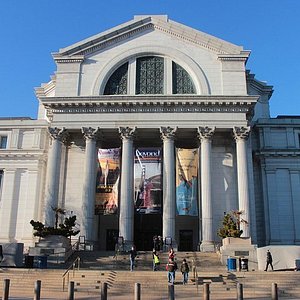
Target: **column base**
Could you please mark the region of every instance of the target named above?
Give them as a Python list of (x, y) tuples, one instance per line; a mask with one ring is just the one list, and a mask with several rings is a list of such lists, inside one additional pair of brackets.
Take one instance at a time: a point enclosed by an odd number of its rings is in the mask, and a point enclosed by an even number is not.
[(215, 252), (215, 246), (213, 242), (211, 242), (203, 241), (200, 246), (200, 251), (203, 252)]
[(127, 252), (131, 250), (132, 246), (135, 246), (133, 242), (134, 241), (125, 240), (123, 246), (123, 251)]
[(174, 251), (177, 252), (178, 250), (178, 245), (176, 240), (172, 240), (172, 244), (171, 245), (167, 245), (164, 243), (163, 247), (163, 251), (166, 252), (168, 252), (172, 247)]

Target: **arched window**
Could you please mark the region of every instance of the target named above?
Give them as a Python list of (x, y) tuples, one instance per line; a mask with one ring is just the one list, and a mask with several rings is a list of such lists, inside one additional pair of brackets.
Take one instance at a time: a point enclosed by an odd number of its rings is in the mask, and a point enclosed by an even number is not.
[(172, 62), (172, 90), (173, 94), (195, 94), (195, 88), (192, 80), (190, 76), (185, 69), (184, 70), (181, 66), (174, 62)]
[[(196, 89), (192, 79), (186, 70), (178, 64), (162, 57), (156, 56), (146, 56), (137, 58), (135, 62), (130, 64), (127, 62), (115, 70), (106, 83), (104, 91), (104, 95), (120, 95), (124, 94), (147, 95), (163, 94), (167, 91), (172, 91), (172, 94), (196, 94)], [(165, 70), (169, 69), (165, 65), (172, 63), (172, 74), (166, 74)], [(129, 76), (133, 76), (134, 73), (136, 78), (129, 78)], [(128, 70), (134, 66), (135, 66), (135, 70)], [(131, 82), (130, 89), (128, 85), (129, 81)]]
[(105, 87), (104, 94), (105, 95), (106, 95), (127, 94), (127, 90), (128, 72), (128, 62), (121, 66), (112, 74), (107, 83)]
[(160, 57), (143, 57), (137, 59), (136, 74), (136, 94), (163, 94), (164, 88), (164, 59)]

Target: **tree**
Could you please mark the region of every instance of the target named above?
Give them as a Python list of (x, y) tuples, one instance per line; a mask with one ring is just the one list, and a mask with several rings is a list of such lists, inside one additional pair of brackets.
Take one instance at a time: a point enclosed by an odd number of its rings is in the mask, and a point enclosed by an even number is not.
[(225, 214), (222, 223), (222, 227), (218, 229), (217, 235), (221, 237), (221, 238), (232, 237), (239, 237), (241, 236), (243, 232), (244, 231), (240, 229), (240, 224), (242, 223), (246, 223), (248, 222), (240, 217), (243, 213), (242, 211), (234, 210), (229, 213)]
[(57, 226), (57, 223), (55, 227), (47, 227), (42, 223), (38, 221), (31, 220), (30, 223), (35, 231), (32, 235), (39, 237), (45, 237), (49, 235), (61, 235), (67, 237), (73, 236), (77, 235), (80, 231), (81, 230), (76, 230), (76, 216), (74, 215), (75, 216), (68, 217), (64, 219), (64, 223), (62, 223)]

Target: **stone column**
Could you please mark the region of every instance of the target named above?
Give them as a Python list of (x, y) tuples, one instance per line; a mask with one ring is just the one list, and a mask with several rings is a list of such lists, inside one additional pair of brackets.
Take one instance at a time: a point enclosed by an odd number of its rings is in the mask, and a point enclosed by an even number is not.
[(121, 186), (120, 205), (119, 228), (119, 235), (124, 238), (125, 246), (130, 247), (133, 243), (134, 238), (133, 234), (134, 222), (134, 156), (133, 143), (134, 133), (137, 128), (121, 127), (119, 129), (120, 136), (122, 140), (122, 156), (121, 179)]
[(234, 127), (233, 129), (234, 137), (236, 141), (237, 168), (238, 186), (238, 193), (239, 209), (242, 213), (241, 218), (243, 220), (240, 225), (241, 230), (243, 230), (242, 237), (250, 237), (250, 225), (249, 227), (250, 219), (250, 200), (248, 171), (247, 150), (247, 142), (250, 132), (250, 127)]
[(176, 202), (175, 183), (175, 165), (174, 140), (177, 127), (173, 128), (167, 127), (161, 127), (160, 129), (161, 137), (163, 141), (163, 214), (162, 218), (163, 222), (163, 240), (167, 237), (172, 237), (172, 244), (175, 249), (177, 247), (175, 231)]
[(56, 127), (54, 128), (49, 127), (48, 130), (52, 139), (52, 146), (49, 151), (47, 170), (47, 174), (46, 176), (47, 180), (45, 194), (45, 225), (53, 227), (55, 222), (55, 214), (52, 208), (57, 208), (58, 204), (58, 196), (60, 175), (61, 157), (62, 144), (65, 142), (68, 136), (67, 130), (64, 128), (60, 129)]
[(82, 217), (80, 231), (80, 235), (84, 236), (87, 241), (93, 240), (93, 225), (95, 205), (95, 199), (96, 177), (97, 155), (96, 141), (99, 130), (99, 128), (95, 129), (90, 127), (83, 127), (82, 132), (86, 142), (85, 155), (85, 159), (83, 177), (82, 202)]
[(16, 226), (18, 207), (19, 204), (14, 194), (15, 188), (15, 184), (17, 177), (17, 169), (10, 169), (6, 168), (4, 171), (3, 180), (3, 188), (2, 195), (0, 203), (1, 207), (0, 212), (0, 240), (9, 240), (7, 241), (12, 242), (15, 240)]
[(200, 249), (203, 252), (213, 252), (214, 250), (213, 220), (212, 203), (212, 191), (211, 168), (211, 143), (215, 128), (203, 127), (199, 127), (198, 130), (199, 137), (201, 144), (201, 197), (202, 227), (202, 239)]
[(300, 174), (299, 170), (290, 170), (291, 191), (292, 199), (293, 210), (294, 218), (295, 242), (298, 246), (300, 243), (300, 196), (299, 198), (300, 192)]

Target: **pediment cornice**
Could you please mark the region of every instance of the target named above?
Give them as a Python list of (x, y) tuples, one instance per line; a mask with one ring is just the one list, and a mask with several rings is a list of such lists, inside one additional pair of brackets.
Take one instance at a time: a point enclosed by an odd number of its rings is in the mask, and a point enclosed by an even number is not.
[(250, 73), (249, 69), (248, 71), (247, 69), (246, 76), (247, 83), (257, 94), (262, 95), (267, 95), (268, 97), (268, 99), (270, 99), (273, 93), (273, 86), (269, 85), (268, 86), (266, 82), (260, 81), (256, 79), (254, 74)]
[[(136, 18), (133, 20), (94, 36), (62, 49), (57, 53), (52, 54), (56, 60), (65, 57), (79, 56), (81, 55), (85, 56), (110, 46), (113, 44), (123, 41), (141, 33), (149, 31), (156, 30), (172, 36), (187, 42), (192, 43), (216, 53), (217, 54), (239, 54), (243, 52), (243, 48), (202, 32), (160, 16), (146, 16), (142, 18)], [(68, 61), (66, 58), (64, 62)]]

